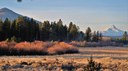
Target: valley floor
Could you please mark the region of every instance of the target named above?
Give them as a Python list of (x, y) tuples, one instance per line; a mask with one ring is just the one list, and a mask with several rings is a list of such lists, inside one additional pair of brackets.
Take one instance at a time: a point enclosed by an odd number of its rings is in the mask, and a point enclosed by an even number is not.
[(71, 54), (57, 55), (41, 56), (1, 56), (0, 59), (0, 71), (4, 71), (2, 70), (9, 71), (33, 71), (61, 71), (63, 69), (63, 65), (64, 66), (68, 68), (72, 68), (73, 70), (74, 71), (84, 71), (84, 69), (86, 65), (88, 62), (88, 60), (90, 57), (92, 55), (95, 62), (103, 64), (102, 65), (102, 71), (127, 71), (128, 69), (128, 47), (93, 47), (84, 47), (86, 48), (81, 47), (79, 48), (80, 52), (81, 53), (75, 54)]

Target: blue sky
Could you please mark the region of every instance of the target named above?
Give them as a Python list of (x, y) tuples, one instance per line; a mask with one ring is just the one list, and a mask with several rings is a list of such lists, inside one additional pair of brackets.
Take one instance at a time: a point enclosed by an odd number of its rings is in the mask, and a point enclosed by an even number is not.
[(5, 7), (10, 9), (20, 14), (27, 16), (32, 17), (38, 20), (43, 22), (44, 20), (57, 21), (58, 19), (62, 19), (64, 24), (66, 24), (68, 25), (71, 20), (74, 24), (77, 24), (80, 28), (80, 30), (85, 31), (88, 26), (92, 28), (92, 30), (102, 30), (112, 25), (115, 25), (120, 29), (128, 31), (128, 0), (23, 0), (23, 1), (19, 3), (15, 0), (0, 0), (0, 8), (1, 8)]

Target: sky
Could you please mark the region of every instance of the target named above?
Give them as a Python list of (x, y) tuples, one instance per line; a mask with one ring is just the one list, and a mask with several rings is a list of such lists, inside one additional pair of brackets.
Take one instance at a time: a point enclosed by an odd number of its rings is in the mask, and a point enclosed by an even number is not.
[(31, 17), (42, 22), (46, 20), (53, 21), (57, 21), (60, 19), (62, 19), (63, 23), (67, 25), (71, 22), (79, 26), (80, 30), (84, 31), (88, 28), (86, 27), (91, 27), (92, 29), (98, 31), (96, 30), (102, 31), (108, 27), (112, 25), (114, 25), (118, 28), (122, 30), (128, 31), (128, 0), (24, 0), (21, 2), (17, 2), (17, 0), (0, 0), (0, 8), (5, 8), (5, 7), (10, 9), (16, 12), (25, 16)]

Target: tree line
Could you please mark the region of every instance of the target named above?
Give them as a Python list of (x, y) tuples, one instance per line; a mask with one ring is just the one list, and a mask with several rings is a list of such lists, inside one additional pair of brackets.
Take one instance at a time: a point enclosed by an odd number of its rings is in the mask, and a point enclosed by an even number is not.
[(35, 20), (31, 18), (32, 19), (25, 17), (18, 17), (18, 18), (12, 21), (10, 21), (7, 17), (4, 21), (0, 20), (0, 41), (4, 41), (5, 40), (9, 41), (13, 40), (18, 42), (23, 41), (30, 41), (30, 42), (35, 40), (48, 41), (74, 41), (72, 40), (79, 41), (85, 41), (83, 40), (90, 41), (96, 41), (96, 42), (102, 39), (102, 34), (98, 31), (94, 31), (94, 32), (93, 34), (90, 27), (87, 28), (87, 29), (84, 34), (82, 30), (81, 32), (79, 29), (79, 26), (76, 25), (71, 22), (70, 21), (69, 26), (63, 24), (63, 22), (60, 18), (58, 22), (54, 21), (55, 22), (44, 21), (43, 23), (35, 21)]

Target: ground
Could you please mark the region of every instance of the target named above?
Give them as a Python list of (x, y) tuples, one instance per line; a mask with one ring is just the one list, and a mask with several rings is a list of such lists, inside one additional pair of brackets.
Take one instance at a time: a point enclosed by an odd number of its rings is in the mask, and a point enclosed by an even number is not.
[(128, 47), (83, 47), (79, 47), (80, 53), (76, 54), (71, 54), (57, 55), (41, 56), (1, 56), (0, 59), (0, 71), (4, 71), (2, 70), (9, 71), (33, 71), (60, 71), (64, 70), (64, 67), (66, 67), (73, 70), (74, 71), (84, 71), (84, 67), (85, 69), (87, 62), (88, 64), (88, 58), (89, 60), (90, 56), (93, 56), (94, 61), (102, 64), (102, 71), (127, 71), (128, 69)]

